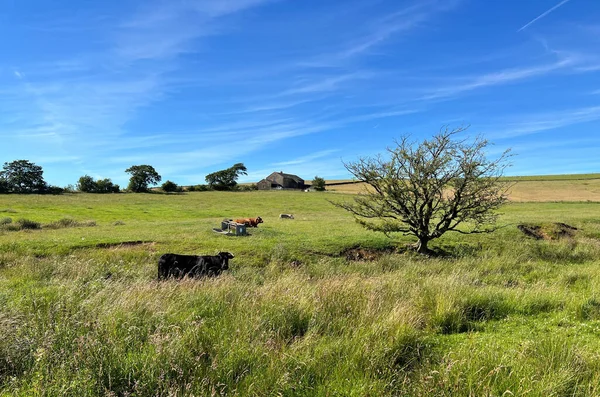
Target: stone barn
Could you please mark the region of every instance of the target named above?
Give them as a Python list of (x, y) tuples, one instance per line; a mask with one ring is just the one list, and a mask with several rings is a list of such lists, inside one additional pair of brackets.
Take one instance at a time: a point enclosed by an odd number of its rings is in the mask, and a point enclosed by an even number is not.
[(290, 174), (286, 174), (281, 171), (279, 172), (274, 172), (268, 176), (264, 179), (257, 183), (257, 188), (260, 190), (283, 189), (304, 189), (305, 185), (304, 180), (299, 177), (295, 175)]

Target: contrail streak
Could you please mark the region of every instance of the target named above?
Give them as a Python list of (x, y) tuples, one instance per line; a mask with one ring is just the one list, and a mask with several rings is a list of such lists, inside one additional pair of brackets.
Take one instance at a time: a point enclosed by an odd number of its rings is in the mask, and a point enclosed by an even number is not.
[(546, 16), (569, 1), (571, 0), (562, 0), (562, 1), (553, 7), (543, 13), (520, 28), (517, 32), (519, 32), (523, 30), (535, 22), (542, 18)]

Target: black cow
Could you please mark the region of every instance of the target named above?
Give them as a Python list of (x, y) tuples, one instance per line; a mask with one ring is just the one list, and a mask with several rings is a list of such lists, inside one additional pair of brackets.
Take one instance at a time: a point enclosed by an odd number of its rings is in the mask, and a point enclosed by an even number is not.
[(229, 259), (233, 259), (235, 256), (228, 252), (221, 252), (214, 256), (207, 256), (183, 255), (168, 253), (161, 256), (158, 263), (158, 279), (164, 279), (172, 277), (177, 278), (181, 278), (185, 276), (193, 277), (212, 276), (218, 275), (224, 270), (228, 269), (228, 263)]

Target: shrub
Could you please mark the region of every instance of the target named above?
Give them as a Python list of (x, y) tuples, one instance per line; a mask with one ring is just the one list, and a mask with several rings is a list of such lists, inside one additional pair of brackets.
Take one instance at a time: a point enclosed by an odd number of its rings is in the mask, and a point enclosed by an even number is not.
[(210, 191), (212, 190), (209, 185), (199, 184), (197, 185), (193, 185), (189, 187), (188, 188), (187, 190), (191, 192), (196, 191)]
[(41, 223), (22, 218), (16, 221), (16, 225), (18, 226), (20, 230), (26, 230), (41, 229)]
[(317, 191), (325, 191), (326, 189), (325, 187), (326, 183), (325, 179), (322, 178), (318, 176), (315, 176), (312, 182), (312, 188)]
[(252, 184), (250, 185), (239, 185), (238, 189), (240, 190), (238, 191), (253, 191), (258, 190), (258, 188), (256, 184)]
[(76, 187), (70, 183), (63, 188), (64, 193), (75, 193), (76, 191)]
[(162, 184), (161, 189), (165, 192), (174, 192), (181, 191), (181, 188), (175, 183), (169, 180), (168, 180)]
[(63, 194), (65, 190), (58, 186), (50, 185), (45, 188), (44, 193), (48, 194), (57, 195)]

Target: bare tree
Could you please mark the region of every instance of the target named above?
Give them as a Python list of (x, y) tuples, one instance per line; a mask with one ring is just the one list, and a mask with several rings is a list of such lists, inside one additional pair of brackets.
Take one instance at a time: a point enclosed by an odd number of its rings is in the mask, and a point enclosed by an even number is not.
[(479, 137), (469, 144), (467, 140), (453, 140), (453, 136), (467, 129), (467, 126), (451, 130), (444, 128), (430, 140), (425, 140), (418, 145), (412, 142), (405, 136), (396, 142), (396, 147), (386, 149), (390, 158), (362, 158), (355, 162), (343, 164), (354, 177), (368, 185), (366, 190), (355, 197), (354, 202), (333, 203), (353, 213), (358, 222), (368, 229), (389, 235), (397, 232), (418, 237), (416, 248), (419, 253), (429, 253), (428, 243), (450, 231), (466, 234), (495, 231), (496, 211), (507, 199), (506, 195), (507, 185), (499, 180), (508, 165), (509, 149), (494, 160), (488, 160), (484, 154), (489, 142)]

